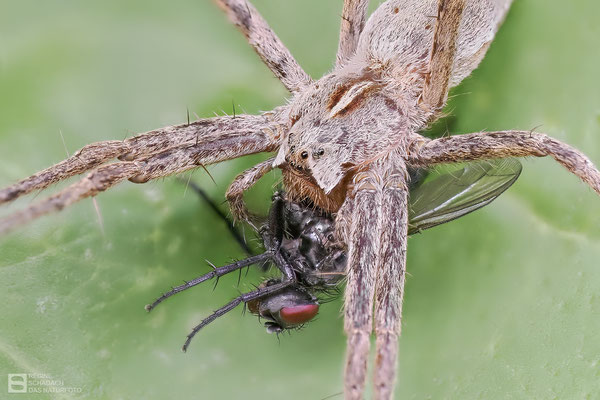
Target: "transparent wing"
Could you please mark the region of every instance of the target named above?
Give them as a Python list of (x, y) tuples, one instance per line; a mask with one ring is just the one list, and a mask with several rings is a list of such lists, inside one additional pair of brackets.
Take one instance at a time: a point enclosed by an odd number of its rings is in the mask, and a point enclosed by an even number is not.
[(411, 188), (409, 203), (409, 226), (408, 235), (455, 219), (465, 215), (486, 205), (494, 200), (516, 181), (522, 170), (521, 163), (515, 158), (501, 159), (473, 162), (454, 165), (448, 165), (438, 170), (430, 170), (426, 180)]

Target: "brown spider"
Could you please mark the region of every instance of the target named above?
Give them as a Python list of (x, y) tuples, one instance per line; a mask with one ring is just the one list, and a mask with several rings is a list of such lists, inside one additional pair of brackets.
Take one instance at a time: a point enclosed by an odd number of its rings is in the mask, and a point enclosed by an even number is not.
[[(361, 398), (364, 386), (370, 335), (374, 328), (376, 335), (375, 397), (390, 398), (393, 391), (405, 269), (407, 225), (407, 202), (406, 167), (515, 156), (551, 156), (600, 194), (600, 173), (582, 153), (548, 136), (528, 131), (506, 131), (470, 134), (430, 140), (418, 134), (437, 118), (446, 102), (448, 89), (456, 85), (474, 69), (481, 60), (509, 6), (511, 1), (421, 0), (389, 0), (380, 6), (365, 24), (367, 0), (345, 0), (336, 68), (330, 73), (315, 82), (303, 71), (251, 4), (243, 0), (217, 0), (219, 4), (240, 29), (263, 60), (293, 95), (289, 104), (258, 116), (218, 117), (152, 131), (123, 141), (109, 141), (88, 145), (67, 160), (0, 191), (0, 204), (91, 169), (86, 177), (58, 193), (0, 221), (0, 233), (107, 189), (126, 179), (139, 183), (217, 162), (259, 152), (277, 152), (277, 156), (259, 164), (236, 178), (227, 193), (233, 213), (242, 220), (249, 217), (242, 199), (243, 192), (274, 166), (282, 170), (287, 191), (296, 198), (308, 197), (321, 208), (337, 214), (338, 237), (348, 246), (349, 260), (345, 307), (345, 325), (348, 338), (345, 388), (346, 398)], [(117, 157), (121, 162), (106, 163)]]

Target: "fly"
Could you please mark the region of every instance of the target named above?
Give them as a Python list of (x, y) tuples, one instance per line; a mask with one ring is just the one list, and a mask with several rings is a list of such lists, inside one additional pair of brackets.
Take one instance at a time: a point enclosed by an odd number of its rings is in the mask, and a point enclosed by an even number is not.
[[(198, 331), (243, 302), (251, 313), (262, 319), (268, 333), (277, 333), (297, 328), (307, 323), (317, 315), (321, 303), (330, 299), (336, 293), (345, 276), (347, 258), (345, 246), (336, 239), (335, 216), (306, 203), (287, 200), (284, 192), (277, 192), (273, 195), (267, 221), (258, 229), (266, 251), (221, 267), (174, 288), (162, 295), (145, 308), (150, 311), (163, 301), (173, 295), (206, 281), (255, 264), (273, 266), (281, 273), (278, 277), (266, 279), (254, 291), (242, 294), (214, 312), (194, 328), (187, 338), (183, 348), (184, 352)], [(489, 204), (513, 184), (521, 173), (522, 165), (515, 159), (501, 159), (497, 160), (472, 162), (430, 170), (418, 169), (410, 170), (409, 235), (456, 219)], [(230, 226), (230, 222), (220, 213)], [(206, 196), (200, 191), (206, 201)], [(240, 241), (240, 235), (235, 238)]]

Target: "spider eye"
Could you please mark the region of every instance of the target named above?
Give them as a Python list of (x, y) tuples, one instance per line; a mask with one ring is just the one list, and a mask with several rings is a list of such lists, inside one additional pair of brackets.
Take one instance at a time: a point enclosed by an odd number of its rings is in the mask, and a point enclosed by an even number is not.
[(302, 305), (298, 305), (290, 307), (284, 307), (280, 310), (279, 315), (282, 321), (289, 325), (298, 325), (303, 324), (311, 320), (317, 315), (319, 308), (319, 304), (306, 304)]
[(307, 151), (303, 151), (301, 154), (301, 158), (303, 159), (307, 159), (308, 157), (308, 153)]
[(323, 148), (320, 148), (312, 152), (313, 158), (318, 159), (322, 156), (323, 156), (325, 152)]

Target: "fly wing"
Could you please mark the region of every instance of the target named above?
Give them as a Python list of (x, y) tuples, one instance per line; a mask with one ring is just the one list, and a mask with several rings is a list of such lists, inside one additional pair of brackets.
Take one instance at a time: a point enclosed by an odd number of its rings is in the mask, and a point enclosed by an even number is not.
[(430, 171), (426, 181), (411, 189), (409, 201), (409, 225), (408, 234), (412, 234), (455, 219), (465, 215), (486, 205), (494, 200), (516, 181), (522, 170), (521, 164), (518, 160), (511, 158), (465, 163), (462, 167), (440, 171)]

